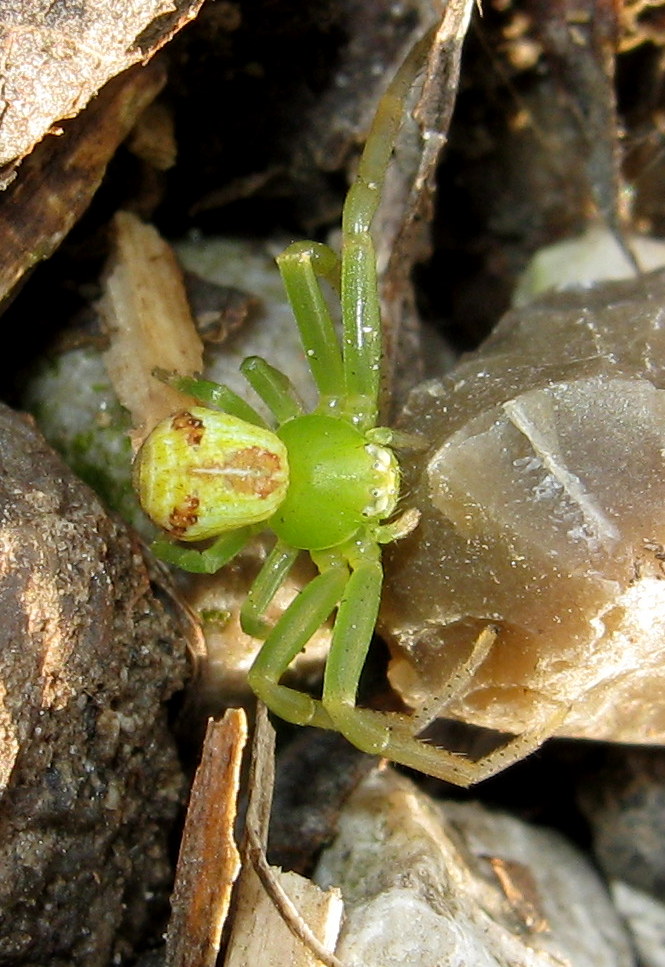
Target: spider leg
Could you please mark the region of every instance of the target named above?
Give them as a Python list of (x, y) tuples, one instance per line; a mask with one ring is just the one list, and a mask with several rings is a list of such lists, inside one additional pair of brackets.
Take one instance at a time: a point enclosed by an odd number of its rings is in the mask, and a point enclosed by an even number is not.
[[(377, 616), (382, 582), (382, 572), (379, 555), (375, 545), (368, 543), (361, 551), (361, 556), (355, 560), (349, 555), (352, 572), (339, 605), (330, 652), (326, 666), (322, 704), (339, 731), (356, 746), (365, 752), (382, 755), (395, 762), (458, 785), (467, 786), (490, 776), (533, 751), (554, 733), (565, 717), (567, 709), (559, 707), (545, 723), (510, 739), (507, 743), (476, 761), (468, 759), (461, 754), (435, 747), (415, 737), (424, 724), (418, 716), (360, 708), (356, 704), (358, 683)], [(476, 665), (491, 643), (492, 633), (489, 629), (486, 635), (481, 635), (469, 661)]]
[(249, 685), (261, 700), (275, 713), (286, 720), (301, 725), (311, 725), (334, 730), (335, 724), (323, 708), (321, 702), (303, 693), (279, 683), (281, 677), (297, 654), (302, 650), (315, 632), (326, 620), (340, 599), (349, 576), (347, 566), (341, 561), (335, 566), (331, 566), (311, 581), (297, 596), (272, 629), (248, 674)]
[(322, 703), (337, 729), (362, 751), (387, 755), (402, 763), (402, 757), (393, 755), (392, 733), (395, 727), (410, 733), (410, 716), (398, 713), (387, 713), (359, 708), (356, 704), (358, 685), (377, 619), (383, 576), (379, 550), (376, 544), (365, 542), (361, 549), (359, 559), (351, 559), (352, 571), (340, 601), (334, 626), (331, 646), (325, 669)]
[(376, 258), (370, 228), (380, 200), (387, 168), (404, 112), (404, 105), (431, 39), (427, 34), (412, 50), (393, 79), (380, 101), (359, 163), (355, 181), (348, 193), (343, 212), (342, 227), (343, 240), (342, 248), (341, 297), (343, 328), (343, 352), (346, 412), (362, 430), (375, 425), (377, 416), (382, 342), (380, 313), (376, 275)]
[(269, 409), (279, 424), (284, 422), (302, 413), (303, 408), (293, 384), (285, 374), (260, 357), (256, 356), (251, 356), (244, 359), (240, 367), (242, 373), (252, 387)]
[(376, 260), (373, 242), (368, 231), (344, 235), (342, 262), (342, 293), (341, 297), (343, 328), (344, 398), (344, 409), (346, 417), (363, 430), (373, 426), (377, 420), (382, 344), (381, 325), (376, 272)]
[(158, 539), (152, 543), (151, 549), (155, 556), (161, 560), (193, 573), (214, 573), (226, 564), (241, 551), (247, 542), (260, 528), (252, 525), (245, 527), (239, 528), (221, 535), (209, 547), (202, 550), (183, 546), (164, 539)]
[(265, 611), (279, 588), (284, 581), (300, 552), (279, 540), (267, 557), (254, 581), (242, 606), (240, 614), (241, 626), (245, 633), (257, 638), (266, 638), (272, 627), (264, 620)]
[(477, 636), (472, 646), (470, 654), (456, 666), (450, 675), (441, 694), (429, 701), (424, 702), (417, 710), (412, 713), (412, 721), (414, 725), (414, 732), (418, 732), (427, 727), (432, 721), (441, 716), (445, 709), (453, 703), (457, 697), (465, 693), (476, 673), (487, 657), (497, 637), (497, 630), (489, 623)]
[(377, 107), (359, 163), (355, 181), (350, 189), (345, 202), (343, 217), (343, 232), (353, 234), (368, 232), (379, 203), (388, 165), (405, 111), (405, 104), (432, 41), (434, 29), (427, 32), (412, 48), (388, 86)]
[(153, 374), (162, 381), (184, 393), (193, 397), (200, 403), (222, 411), (252, 424), (266, 428), (266, 422), (254, 408), (226, 385), (213, 382), (199, 377), (181, 376), (157, 369)]
[(309, 366), (324, 408), (334, 408), (344, 389), (342, 355), (332, 319), (318, 280), (324, 277), (338, 292), (340, 285), (340, 261), (338, 255), (325, 245), (313, 242), (299, 242), (291, 245), (276, 259), (278, 264), (288, 298), (294, 313)]

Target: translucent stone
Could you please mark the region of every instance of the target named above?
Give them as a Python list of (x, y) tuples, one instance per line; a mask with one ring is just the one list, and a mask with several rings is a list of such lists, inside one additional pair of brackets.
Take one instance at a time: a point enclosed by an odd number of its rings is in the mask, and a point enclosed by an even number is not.
[[(382, 619), (394, 654), (390, 680), (414, 709), (426, 704), (444, 714), (513, 733), (545, 720), (561, 702), (570, 708), (560, 733), (635, 742), (665, 742), (665, 273), (658, 272), (634, 281), (605, 283), (594, 288), (546, 296), (530, 306), (507, 314), (487, 341), (443, 379), (424, 383), (411, 392), (399, 428), (427, 436), (430, 450), (409, 453), (404, 461), (403, 501), (420, 509), (422, 522), (411, 535), (386, 549), (387, 572)], [(450, 682), (480, 631), (489, 624), (497, 627), (497, 641), (465, 692), (450, 703)]]

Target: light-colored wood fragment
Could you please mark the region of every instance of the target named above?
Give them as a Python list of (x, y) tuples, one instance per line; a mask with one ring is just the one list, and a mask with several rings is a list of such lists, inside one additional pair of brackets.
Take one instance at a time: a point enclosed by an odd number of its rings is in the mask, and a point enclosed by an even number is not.
[[(253, 868), (247, 865), (242, 872), (238, 888), (236, 912), (231, 940), (224, 967), (320, 967), (323, 963), (309, 948), (293, 935)], [(328, 950), (334, 949), (341, 922), (342, 900), (338, 890), (323, 891), (310, 881), (298, 874), (274, 869), (275, 878), (313, 933)]]
[(245, 839), (242, 849), (243, 865), (237, 888), (234, 919), (224, 967), (342, 967), (333, 953), (341, 925), (343, 906), (340, 892), (334, 888), (325, 892), (304, 877), (269, 866), (265, 858), (265, 853), (274, 779), (274, 733), (268, 721), (265, 707), (259, 706), (253, 745)]
[(194, 324), (186, 297), (181, 270), (170, 247), (152, 226), (146, 225), (130, 212), (118, 212), (113, 220), (114, 248), (107, 267), (104, 293), (98, 305), (111, 341), (105, 356), (105, 364), (120, 400), (130, 412), (134, 429), (132, 441), (135, 450), (155, 424), (191, 401), (185, 396), (152, 375), (156, 368), (186, 376), (200, 372), (202, 367), (202, 345)]
[(232, 888), (240, 868), (240, 859), (233, 836), (241, 759), (247, 735), (246, 717), (242, 709), (229, 709), (221, 721), (209, 721), (200, 764), (194, 780), (180, 853), (172, 902), (172, 914), (167, 933), (166, 967), (213, 967), (217, 959), (222, 929), (228, 910)]

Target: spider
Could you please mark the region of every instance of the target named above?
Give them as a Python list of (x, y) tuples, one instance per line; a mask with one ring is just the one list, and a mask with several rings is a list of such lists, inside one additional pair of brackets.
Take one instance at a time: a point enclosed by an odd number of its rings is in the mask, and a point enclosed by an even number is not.
[[(274, 713), (293, 723), (337, 730), (360, 749), (464, 786), (485, 777), (535, 748), (543, 739), (542, 731), (524, 733), (476, 763), (416, 738), (428, 722), (425, 710), (415, 714), (377, 711), (356, 706), (358, 684), (377, 619), (383, 579), (381, 545), (395, 541), (417, 526), (419, 514), (413, 507), (396, 516), (401, 471), (392, 448), (413, 442), (389, 428), (377, 426), (382, 341), (374, 248), (370, 231), (407, 95), (417, 75), (429, 37), (414, 46), (381, 100), (343, 210), (341, 257), (320, 242), (293, 243), (277, 259), (319, 397), (315, 410), (305, 413), (288, 378), (260, 357), (247, 358), (240, 369), (272, 415), (275, 426), (269, 427), (258, 412), (227, 387), (198, 378), (160, 375), (199, 403), (164, 420), (151, 431), (136, 458), (135, 481), (143, 509), (172, 540), (160, 539), (152, 546), (159, 557), (188, 571), (213, 573), (230, 561), (256, 532), (271, 530), (277, 540), (249, 591), (241, 612), (243, 630), (265, 641), (249, 673), (249, 686)], [(282, 675), (312, 635), (336, 611), (321, 700), (279, 683)], [(319, 572), (271, 628), (263, 616), (300, 552), (308, 552)], [(494, 633), (489, 627), (479, 637), (472, 654), (451, 688), (452, 699), (488, 652)], [(340, 343), (317, 279), (326, 279), (340, 295), (343, 335)], [(209, 539), (213, 542), (202, 550), (181, 545)]]

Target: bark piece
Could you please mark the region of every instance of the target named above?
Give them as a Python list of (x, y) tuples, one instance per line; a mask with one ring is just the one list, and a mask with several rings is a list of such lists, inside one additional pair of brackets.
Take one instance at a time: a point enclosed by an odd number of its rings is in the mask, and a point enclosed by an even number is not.
[(61, 136), (41, 145), (22, 166), (20, 174), (0, 197), (0, 226), (4, 255), (0, 269), (0, 301), (6, 300), (26, 274), (40, 261), (51, 255), (83, 213), (100, 184), (109, 161), (141, 112), (163, 87), (166, 77), (163, 67), (155, 63), (146, 68), (134, 68), (111, 82), (76, 120), (68, 124)]
[(108, 80), (134, 64), (148, 59), (198, 12), (202, 0), (124, 0), (109, 5), (105, 0), (63, 0), (53, 3), (48, 0), (1, 0), (0, 5), (0, 38), (2, 89), (0, 120), (0, 166), (24, 157), (58, 120), (76, 115)]
[(247, 730), (245, 714), (239, 709), (229, 709), (221, 722), (209, 721), (200, 763), (193, 783), (185, 828), (181, 845), (176, 882), (172, 898), (172, 913), (167, 938), (167, 967), (212, 967), (216, 962), (223, 925), (227, 915), (232, 887), (240, 868), (240, 859), (233, 837), (240, 768)]

